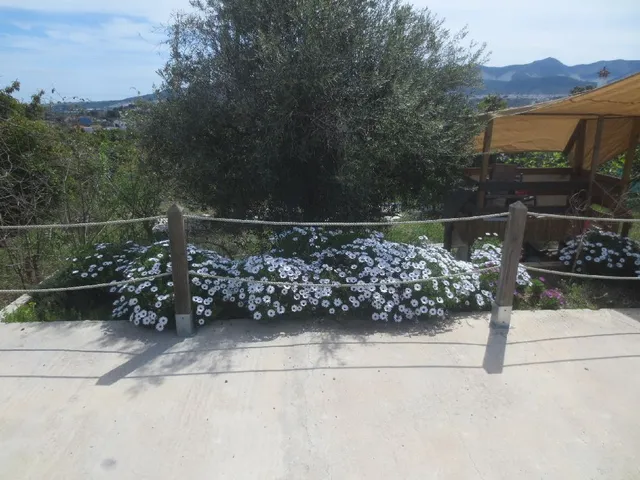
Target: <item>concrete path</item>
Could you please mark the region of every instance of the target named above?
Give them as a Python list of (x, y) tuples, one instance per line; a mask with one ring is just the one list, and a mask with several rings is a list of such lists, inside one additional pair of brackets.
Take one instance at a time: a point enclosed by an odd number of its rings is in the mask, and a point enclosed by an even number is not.
[(0, 479), (189, 479), (541, 479), (639, 479), (640, 470), (640, 311), (604, 311), (516, 312), (509, 335), (489, 332), (486, 316), (463, 318), (440, 327), (377, 325), (368, 322), (259, 325), (249, 321), (234, 321), (203, 329), (196, 338), (180, 341), (172, 335), (143, 331), (123, 322), (95, 322), (18, 325), (0, 325)]

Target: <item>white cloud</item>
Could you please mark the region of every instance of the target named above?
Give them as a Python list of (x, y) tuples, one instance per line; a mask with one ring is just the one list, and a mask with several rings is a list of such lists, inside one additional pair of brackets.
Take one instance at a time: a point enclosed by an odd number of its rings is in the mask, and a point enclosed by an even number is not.
[(488, 50), (492, 52), (490, 65), (500, 65), (530, 62), (534, 60), (552, 56), (568, 64), (587, 63), (618, 58), (635, 59), (640, 51), (640, 36), (637, 32), (640, 21), (640, 11), (637, 0), (541, 0), (534, 2), (524, 2), (516, 0), (413, 0), (413, 4), (420, 7), (427, 7), (439, 16), (446, 19), (445, 25), (455, 31), (467, 25), (471, 38), (479, 42), (486, 42)]
[(0, 85), (17, 78), (23, 83), (22, 94), (26, 96), (40, 88), (50, 89), (55, 88), (64, 96), (78, 96), (94, 100), (116, 99), (136, 93), (131, 87), (149, 94), (154, 83), (159, 84), (160, 80), (156, 73), (166, 59), (162, 35), (149, 23), (114, 17), (97, 26), (73, 25), (57, 23), (35, 24), (31, 27), (43, 31), (45, 35), (11, 34), (0, 35), (0, 64), (4, 65)]
[(157, 23), (163, 23), (168, 21), (172, 13), (177, 10), (189, 10), (190, 6), (188, 0), (0, 0), (0, 7), (9, 7), (19, 9), (50, 13), (101, 13), (119, 16), (128, 16), (141, 17)]
[[(187, 0), (0, 0), (0, 8), (9, 7), (36, 14), (33, 21), (25, 15), (12, 24), (21, 31), (3, 35), (0, 31), (0, 63), (3, 67), (0, 85), (17, 77), (22, 81), (27, 94), (41, 87), (57, 87), (66, 95), (77, 95), (97, 100), (119, 98), (133, 93), (132, 86), (146, 94), (159, 79), (155, 72), (165, 62), (164, 49), (160, 44), (163, 38), (156, 27), (168, 23), (174, 11), (191, 9)], [(454, 32), (468, 25), (471, 40), (487, 43), (491, 65), (523, 63), (552, 56), (568, 64), (586, 63), (617, 58), (635, 59), (640, 51), (640, 37), (637, 33), (640, 17), (637, 0), (541, 0), (532, 3), (515, 0), (412, 0), (413, 5), (429, 8), (432, 12), (445, 19), (445, 26)], [(64, 19), (82, 13), (106, 15), (99, 25), (80, 25)]]

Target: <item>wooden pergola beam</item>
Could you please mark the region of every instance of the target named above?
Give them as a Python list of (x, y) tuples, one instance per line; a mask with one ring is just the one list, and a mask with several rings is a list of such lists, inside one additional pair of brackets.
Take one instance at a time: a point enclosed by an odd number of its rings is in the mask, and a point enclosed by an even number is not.
[(582, 129), (585, 123), (584, 119), (579, 120), (568, 142), (563, 151), (563, 155), (567, 155), (571, 152), (582, 131)]
[(573, 166), (574, 174), (581, 174), (583, 168), (585, 157), (585, 155), (587, 124), (585, 120), (581, 127), (580, 135), (579, 136), (574, 154), (574, 160), (575, 162)]
[[(480, 185), (485, 184), (488, 176), (491, 146), (493, 129), (493, 119), (490, 120), (485, 129), (482, 154), (482, 162), (479, 180)], [(477, 203), (477, 207), (481, 210), (484, 206), (486, 189), (482, 188), (478, 190)]]
[(586, 127), (587, 125), (586, 120), (582, 119), (577, 123), (576, 127), (563, 152), (563, 155), (567, 155), (574, 149), (574, 153), (571, 166), (575, 175), (580, 174), (584, 161), (586, 137)]
[(594, 140), (594, 145), (592, 155), (590, 175), (587, 200), (587, 206), (591, 206), (595, 176), (599, 167), (600, 153), (604, 123), (604, 117), (598, 116)]

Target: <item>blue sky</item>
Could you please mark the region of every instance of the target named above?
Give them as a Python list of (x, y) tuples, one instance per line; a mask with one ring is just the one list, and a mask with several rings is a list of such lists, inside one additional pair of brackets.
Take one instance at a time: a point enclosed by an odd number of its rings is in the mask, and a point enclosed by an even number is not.
[[(22, 84), (22, 95), (27, 96), (40, 88), (58, 90), (54, 99), (78, 97), (94, 100), (118, 99), (134, 95), (138, 92), (149, 93), (159, 81), (156, 71), (164, 64), (166, 56), (159, 27), (169, 21), (172, 11), (189, 9), (188, 0), (0, 0), (0, 86), (18, 78)], [(538, 0), (534, 3), (515, 0), (412, 0), (417, 7), (428, 7), (437, 15), (445, 18), (445, 25), (453, 31), (468, 27), (471, 39), (486, 44), (491, 54), (488, 65), (525, 63), (552, 55), (567, 64), (589, 63), (599, 60), (640, 59), (640, 5), (637, 0)]]

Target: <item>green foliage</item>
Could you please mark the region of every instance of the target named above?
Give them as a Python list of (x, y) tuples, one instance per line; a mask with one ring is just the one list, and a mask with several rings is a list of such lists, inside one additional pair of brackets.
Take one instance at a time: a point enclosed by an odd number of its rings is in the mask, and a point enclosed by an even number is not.
[(507, 108), (508, 106), (507, 100), (499, 95), (495, 94), (489, 94), (480, 101), (478, 105), (478, 109), (482, 112), (491, 112)]
[(565, 296), (561, 289), (550, 287), (546, 282), (544, 277), (532, 278), (530, 284), (516, 292), (515, 299), (515, 306), (519, 309), (532, 309), (553, 310), (565, 307), (567, 303)]
[(568, 167), (569, 165), (566, 157), (560, 152), (524, 152), (526, 153), (514, 154), (498, 154), (496, 161), (498, 163), (514, 164), (523, 168), (551, 168)]
[(538, 279), (534, 279), (532, 280), (532, 284), (530, 287), (530, 293), (538, 297), (542, 294), (546, 287), (546, 286), (542, 280)]
[(390, 226), (385, 231), (385, 237), (390, 241), (402, 243), (418, 244), (421, 243), (420, 237), (426, 237), (430, 242), (437, 243), (442, 243), (444, 240), (444, 228), (442, 224), (438, 223), (431, 224), (403, 224)]
[(380, 216), (383, 203), (401, 200), (408, 204), (438, 200), (459, 179), (477, 124), (467, 91), (479, 84), (478, 66), (483, 49), (463, 47), (464, 33), (452, 36), (431, 13), (387, 0), (304, 0), (284, 3), (207, 0), (195, 2), (196, 13), (178, 16), (170, 29), (171, 58), (162, 72), (167, 99), (150, 108), (144, 138), (157, 163), (157, 170), (180, 181), (181, 191), (195, 202), (213, 207), (220, 215), (282, 217), (308, 219), (350, 219)]
[(51, 321), (54, 319), (48, 318), (42, 318), (38, 313), (36, 309), (36, 302), (30, 301), (5, 316), (2, 320), (2, 322), (7, 323), (22, 323), (46, 321)]
[(338, 248), (349, 243), (362, 236), (367, 237), (371, 235), (372, 231), (368, 229), (332, 229), (309, 227), (294, 227), (273, 235), (270, 239), (273, 245), (272, 253), (285, 258), (301, 258), (307, 260), (311, 260), (316, 255), (328, 248)]
[(44, 108), (42, 104), (42, 99), (44, 95), (43, 89), (31, 96), (31, 103), (24, 104), (15, 99), (12, 95), (20, 90), (20, 82), (16, 80), (6, 87), (0, 90), (0, 121), (5, 120), (13, 116), (23, 116), (30, 120), (39, 120), (44, 118)]
[(584, 86), (576, 86), (572, 88), (569, 94), (573, 96), (578, 94), (585, 93), (596, 88), (592, 85), (586, 85)]
[[(89, 134), (42, 120), (42, 91), (33, 96), (30, 104), (23, 104), (11, 96), (20, 86), (16, 82), (0, 92), (0, 225), (76, 223), (110, 220), (116, 218), (145, 217), (157, 214), (161, 203), (172, 187), (146, 163), (137, 145), (137, 140), (132, 133), (120, 131), (101, 131)], [(101, 240), (152, 239), (152, 224), (108, 228), (20, 231), (2, 231), (0, 237), (6, 260), (0, 271), (2, 283), (12, 287), (37, 284), (61, 265), (61, 256), (73, 249), (78, 249)]]
[(637, 294), (637, 282), (606, 281), (590, 280), (566, 280), (562, 279), (558, 281), (558, 286), (565, 294), (568, 308), (584, 308), (588, 309), (611, 308), (636, 308), (640, 307), (640, 299)]
[(61, 198), (61, 183), (62, 177), (59, 166), (64, 157), (64, 146), (59, 132), (40, 120), (32, 120), (23, 115), (14, 114), (0, 121), (0, 164), (2, 172), (0, 179), (0, 221), (6, 224), (23, 224), (34, 223), (43, 212), (47, 212), (57, 207)]
[(65, 321), (78, 321), (91, 319), (102, 320), (110, 318), (110, 312), (106, 304), (106, 296), (100, 292), (95, 292), (91, 295), (86, 295), (86, 292), (71, 292), (67, 294), (35, 294), (31, 300), (5, 316), (1, 321), (5, 323), (19, 323)]

